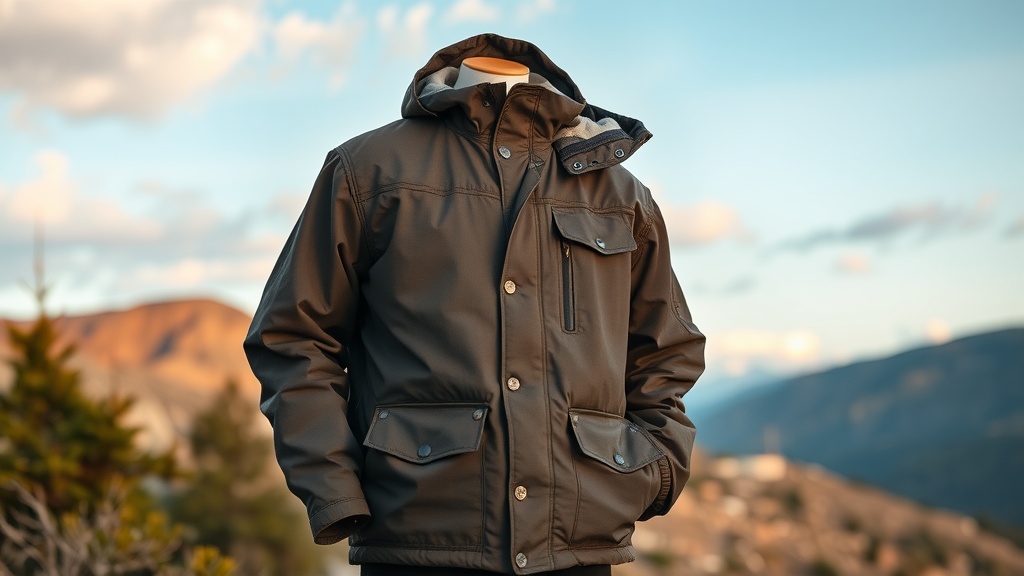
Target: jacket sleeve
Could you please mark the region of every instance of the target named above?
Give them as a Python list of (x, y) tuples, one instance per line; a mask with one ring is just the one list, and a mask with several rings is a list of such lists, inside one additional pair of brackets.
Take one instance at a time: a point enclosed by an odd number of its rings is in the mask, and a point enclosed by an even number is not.
[(348, 537), (370, 516), (360, 485), (362, 454), (360, 443), (353, 433), (347, 419), (349, 388), (346, 361), (346, 346), (354, 335), (359, 289), (356, 268), (361, 259), (362, 229), (342, 158), (337, 151), (330, 152), (316, 180), (307, 203), (274, 266), (244, 343), (247, 358), (262, 387), (260, 408), (272, 425), (277, 458), (291, 491), (305, 503), (316, 544), (331, 544)]
[(638, 248), (634, 255), (626, 378), (627, 416), (649, 433), (667, 454), (657, 462), (661, 475), (661, 491), (640, 519), (666, 514), (678, 497), (690, 475), (690, 460), (695, 434), (695, 427), (685, 412), (681, 397), (690, 390), (704, 370), (704, 337), (694, 325), (680, 287), (671, 267), (668, 238), (663, 218), (656, 204), (648, 197), (641, 205), (642, 216), (639, 220)]

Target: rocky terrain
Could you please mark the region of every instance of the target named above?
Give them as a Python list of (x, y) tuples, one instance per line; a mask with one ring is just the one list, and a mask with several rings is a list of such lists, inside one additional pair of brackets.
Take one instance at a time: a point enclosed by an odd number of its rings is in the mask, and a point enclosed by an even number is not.
[(694, 461), (695, 476), (669, 515), (640, 524), (633, 540), (640, 556), (636, 562), (615, 568), (615, 576), (643, 576), (729, 574), (815, 575), (892, 575), (919, 576), (1024, 575), (1024, 552), (1005, 540), (982, 531), (974, 520), (954, 513), (927, 508), (864, 485), (854, 484), (820, 468), (795, 465), (774, 454), (743, 458), (711, 458), (698, 453)]

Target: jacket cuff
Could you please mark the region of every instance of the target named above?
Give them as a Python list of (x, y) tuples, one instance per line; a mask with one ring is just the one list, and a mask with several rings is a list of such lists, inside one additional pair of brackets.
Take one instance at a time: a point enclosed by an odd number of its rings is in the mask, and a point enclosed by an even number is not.
[(360, 498), (350, 498), (334, 502), (321, 509), (310, 517), (310, 524), (315, 544), (327, 545), (336, 543), (352, 535), (370, 519), (369, 509), (364, 499)]
[(671, 469), (667, 457), (661, 457), (657, 462), (660, 475), (660, 480), (661, 486), (659, 492), (654, 501), (641, 516), (638, 520), (646, 520), (655, 516), (664, 514), (668, 511), (665, 508), (672, 490), (672, 480)]

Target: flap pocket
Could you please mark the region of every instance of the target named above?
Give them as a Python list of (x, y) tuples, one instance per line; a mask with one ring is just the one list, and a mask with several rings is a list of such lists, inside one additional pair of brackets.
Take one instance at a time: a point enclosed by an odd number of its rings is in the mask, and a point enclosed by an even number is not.
[(574, 241), (600, 253), (607, 255), (633, 251), (638, 247), (632, 235), (632, 227), (623, 214), (617, 213), (594, 213), (588, 210), (560, 210), (556, 209), (552, 211), (556, 227), (564, 238)]
[(574, 434), (583, 453), (615, 470), (622, 472), (633, 472), (662, 457), (664, 453), (640, 427), (625, 419), (612, 414), (589, 410), (571, 409), (569, 413)]
[(487, 406), (475, 404), (415, 404), (411, 405), (385, 405), (377, 408), (363, 444), (412, 463), (423, 464), (451, 455), (478, 450), (487, 411)]

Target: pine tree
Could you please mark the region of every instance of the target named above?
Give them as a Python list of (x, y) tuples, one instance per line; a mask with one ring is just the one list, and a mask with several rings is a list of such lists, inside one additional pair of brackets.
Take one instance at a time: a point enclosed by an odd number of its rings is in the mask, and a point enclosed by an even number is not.
[(132, 402), (130, 398), (114, 396), (99, 401), (88, 397), (81, 390), (81, 374), (67, 365), (75, 350), (71, 345), (58, 345), (59, 338), (52, 319), (42, 312), (29, 328), (8, 327), (13, 353), (14, 382), (9, 389), (0, 394), (0, 504), (5, 508), (14, 504), (12, 491), (1, 486), (14, 482), (42, 492), (47, 506), (55, 515), (89, 509), (102, 499), (113, 480), (134, 483), (148, 475), (170, 476), (175, 466), (170, 452), (156, 456), (140, 452), (133, 443), (138, 430), (123, 423)]
[(243, 397), (236, 384), (230, 381), (207, 408), (195, 416), (189, 438), (194, 468), (185, 488), (170, 500), (169, 507), (173, 520), (192, 527), (195, 544), (211, 545), (230, 553), (237, 563), (241, 574), (301, 575), (316, 572), (324, 555), (312, 543), (305, 517), (293, 496), (271, 480), (272, 446), (269, 437), (258, 435), (253, 429), (256, 412), (254, 403)]

